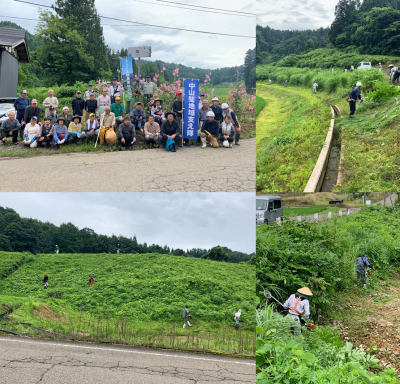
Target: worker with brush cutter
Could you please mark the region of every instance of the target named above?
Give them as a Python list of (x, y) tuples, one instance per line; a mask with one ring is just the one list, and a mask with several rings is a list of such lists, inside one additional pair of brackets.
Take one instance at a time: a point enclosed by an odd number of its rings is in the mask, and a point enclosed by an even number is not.
[(356, 110), (356, 103), (359, 98), (361, 102), (363, 102), (363, 98), (361, 96), (361, 92), (362, 84), (361, 82), (357, 82), (356, 84), (356, 88), (351, 91), (347, 100), (349, 102), (350, 110), (350, 118), (353, 118), (353, 116)]
[[(363, 288), (365, 289), (366, 288), (366, 269), (367, 267), (371, 268), (375, 271), (375, 267), (371, 266), (368, 260), (368, 257), (365, 253), (364, 255), (357, 258), (356, 260), (357, 278), (361, 283)], [(369, 271), (367, 273), (368, 274), (371, 272)]]

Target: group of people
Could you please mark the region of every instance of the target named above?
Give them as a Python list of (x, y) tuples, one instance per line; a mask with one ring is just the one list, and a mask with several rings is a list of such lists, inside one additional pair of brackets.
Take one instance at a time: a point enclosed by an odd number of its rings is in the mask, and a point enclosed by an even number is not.
[[(24, 146), (34, 147), (51, 146), (60, 147), (66, 144), (73, 144), (80, 140), (91, 141), (105, 146), (114, 144), (118, 139), (118, 149), (132, 149), (137, 140), (136, 132), (140, 131), (149, 149), (160, 146), (165, 149), (168, 143), (173, 143), (175, 147), (182, 145), (183, 93), (178, 90), (171, 111), (165, 112), (162, 99), (155, 97), (148, 116), (144, 111), (140, 96), (148, 103), (153, 97), (155, 86), (148, 75), (141, 89), (139, 82), (135, 80), (132, 91), (135, 102), (134, 106), (127, 114), (121, 99), (123, 89), (115, 77), (112, 84), (108, 82), (109, 86), (103, 88), (101, 94), (97, 97), (92, 84), (88, 84), (88, 88), (85, 92), (83, 98), (80, 90), (76, 91), (76, 96), (72, 101), (72, 113), (67, 106), (63, 106), (61, 114), (56, 114), (59, 103), (52, 90), (48, 91), (49, 96), (44, 100), (41, 107), (36, 99), (29, 100), (26, 90), (22, 90), (14, 105), (16, 113), (10, 112), (0, 128), (0, 139), (4, 145), (10, 139), (16, 146), (19, 139)], [(211, 106), (205, 98), (205, 94), (201, 93), (199, 97), (199, 107), (198, 130), (196, 143), (206, 149), (207, 145), (215, 148), (221, 146), (232, 148), (233, 142), (239, 146), (240, 134), (240, 125), (235, 113), (225, 102), (220, 106), (219, 98), (213, 97)], [(190, 146), (189, 139), (184, 139), (184, 146)], [(42, 123), (42, 107), (45, 108), (44, 118)]]

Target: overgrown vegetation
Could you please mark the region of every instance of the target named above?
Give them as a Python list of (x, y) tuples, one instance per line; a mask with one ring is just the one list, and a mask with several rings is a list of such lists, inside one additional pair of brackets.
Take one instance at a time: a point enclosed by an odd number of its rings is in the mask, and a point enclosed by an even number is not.
[[(107, 341), (115, 338), (129, 344), (152, 345), (173, 347), (172, 339), (178, 344), (198, 345), (201, 350), (244, 354), (251, 355), (254, 347), (255, 267), (248, 264), (231, 264), (199, 259), (157, 254), (116, 255), (102, 254), (61, 254), (55, 255), (41, 254), (28, 257), (23, 265), (0, 281), (0, 308), (11, 313), (14, 320), (9, 326), (20, 331), (25, 328), (18, 321), (28, 322), (38, 327), (71, 336), (76, 333), (78, 338), (90, 340)], [(14, 267), (14, 259), (22, 258), (20, 254), (0, 252), (0, 269), (5, 270)], [(182, 330), (182, 310), (185, 305), (189, 305), (193, 328)], [(233, 316), (238, 308), (242, 309), (241, 335), (235, 334)], [(44, 291), (42, 281), (45, 272), (49, 275), (49, 288)], [(93, 287), (89, 288), (89, 276), (95, 272)], [(188, 331), (191, 335), (186, 339)]]
[(265, 99), (260, 96), (257, 96), (256, 99), (256, 117), (262, 111), (266, 104)]
[[(345, 217), (332, 219), (317, 225), (304, 222), (285, 221), (282, 226), (261, 226), (257, 228), (257, 250), (256, 259), (257, 281), (257, 293), (260, 303), (257, 312), (257, 354), (258, 384), (278, 382), (293, 383), (397, 383), (397, 373), (393, 368), (376, 374), (366, 371), (372, 368), (378, 373), (377, 360), (355, 347), (349, 342), (343, 343), (339, 332), (328, 326), (319, 325), (332, 317), (337, 317), (338, 306), (344, 301), (339, 298), (348, 295), (363, 294), (356, 277), (355, 259), (362, 254), (368, 254), (370, 263), (377, 269), (370, 277), (365, 294), (370, 293), (378, 281), (387, 278), (388, 274), (400, 268), (398, 229), (400, 222), (400, 213), (390, 207), (365, 207), (358, 213)], [(317, 325), (314, 332), (303, 331), (302, 335), (294, 335), (290, 332), (291, 320), (282, 316), (281, 309), (271, 300), (266, 303), (262, 293), (263, 289), (272, 291), (279, 300), (283, 301), (302, 286), (307, 286), (312, 290), (311, 317)]]

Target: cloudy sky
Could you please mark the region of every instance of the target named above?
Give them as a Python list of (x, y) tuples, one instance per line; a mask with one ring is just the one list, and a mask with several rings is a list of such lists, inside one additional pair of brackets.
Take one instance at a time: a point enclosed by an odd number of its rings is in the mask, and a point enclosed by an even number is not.
[(56, 225), (70, 221), (80, 229), (87, 227), (98, 233), (108, 235), (122, 235), (128, 237), (135, 235), (140, 243), (167, 245), (171, 247), (184, 249), (197, 247), (202, 248), (210, 248), (217, 245), (226, 246), (234, 250), (249, 253), (255, 252), (255, 224), (254, 219), (255, 197), (254, 193), (0, 193), (0, 205), (14, 209), (21, 216), (50, 222)]
[(335, 7), (339, 0), (326, 0), (322, 1), (314, 0), (287, 0), (283, 3), (272, 0), (257, 0), (257, 25), (268, 26), (275, 29), (290, 30), (317, 29), (321, 27), (325, 28), (331, 25), (334, 19), (334, 15)]
[[(203, 12), (209, 7), (239, 12), (255, 13), (256, 8), (254, 0), (220, 0), (216, 2), (212, 0), (175, 0), (179, 3), (191, 5), (202, 6), (202, 9), (190, 10), (173, 7), (171, 3), (163, 3), (157, 0), (120, 0), (115, 4), (107, 0), (96, 0), (98, 15), (131, 21), (163, 26), (254, 37), (249, 38), (221, 36), (143, 26), (110, 20), (102, 19), (105, 41), (107, 45), (116, 50), (121, 48), (143, 46), (152, 46), (152, 60), (159, 60), (178, 63), (188, 66), (215, 69), (215, 68), (242, 65), (247, 50), (255, 47), (255, 16), (247, 17), (215, 13), (221, 11)], [(3, 16), (10, 16), (37, 19), (39, 14), (37, 6), (16, 2), (12, 0), (1, 0), (2, 9), (0, 21), (8, 20), (16, 22), (31, 33), (35, 32), (36, 21), (9, 18)], [(46, 5), (52, 5), (55, 0), (39, 0), (31, 2)]]

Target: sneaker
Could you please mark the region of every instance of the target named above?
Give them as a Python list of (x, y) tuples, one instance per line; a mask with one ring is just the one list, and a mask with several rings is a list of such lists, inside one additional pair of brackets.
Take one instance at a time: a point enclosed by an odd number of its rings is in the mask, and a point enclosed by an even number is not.
[(122, 149), (122, 145), (119, 145), (118, 148), (119, 151), (123, 150)]
[(238, 141), (237, 142), (236, 140), (235, 145), (240, 145)]
[(229, 143), (229, 148), (232, 148), (232, 143)]
[(206, 148), (207, 144), (206, 142), (203, 142), (202, 147), (203, 149)]

